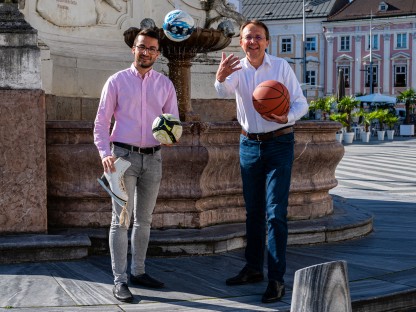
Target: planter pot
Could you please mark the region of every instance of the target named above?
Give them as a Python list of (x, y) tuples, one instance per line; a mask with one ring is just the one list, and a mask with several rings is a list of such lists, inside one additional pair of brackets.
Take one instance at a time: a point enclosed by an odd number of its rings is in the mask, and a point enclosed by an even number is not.
[(403, 136), (413, 136), (414, 134), (414, 125), (400, 125), (400, 135)]
[(362, 131), (361, 134), (361, 138), (362, 142), (368, 143), (370, 140), (370, 138), (371, 132)]
[(383, 130), (379, 130), (377, 131), (378, 139), (379, 141), (383, 141), (385, 136), (385, 131)]
[(344, 143), (351, 144), (353, 142), (355, 133), (353, 132), (347, 132), (343, 134), (343, 137)]
[(394, 132), (396, 131), (392, 130), (386, 130), (387, 135), (387, 139), (389, 140), (393, 140), (394, 138)]
[(336, 140), (341, 143), (343, 139), (343, 133), (336, 133)]

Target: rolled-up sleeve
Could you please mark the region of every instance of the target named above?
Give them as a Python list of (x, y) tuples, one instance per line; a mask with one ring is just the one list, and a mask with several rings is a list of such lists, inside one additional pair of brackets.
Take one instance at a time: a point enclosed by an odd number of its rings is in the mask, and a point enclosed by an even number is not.
[(94, 132), (94, 142), (99, 152), (101, 158), (111, 156), (110, 141), (110, 128), (112, 115), (113, 115), (117, 99), (116, 98), (115, 86), (109, 78), (103, 88), (95, 121)]

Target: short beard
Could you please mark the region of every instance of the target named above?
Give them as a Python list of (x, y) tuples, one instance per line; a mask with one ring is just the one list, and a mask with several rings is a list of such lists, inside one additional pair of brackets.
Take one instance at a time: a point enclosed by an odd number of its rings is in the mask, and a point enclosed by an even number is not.
[(138, 66), (145, 69), (150, 68), (152, 67), (155, 62), (154, 61), (147, 64), (144, 62), (140, 60), (139, 60), (136, 62)]

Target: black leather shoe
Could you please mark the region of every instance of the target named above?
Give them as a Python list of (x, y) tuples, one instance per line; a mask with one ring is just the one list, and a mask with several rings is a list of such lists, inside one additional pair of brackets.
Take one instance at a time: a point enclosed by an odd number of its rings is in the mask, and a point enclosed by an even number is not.
[(145, 274), (137, 275), (138, 276), (131, 275), (130, 278), (131, 283), (147, 287), (154, 288), (162, 288), (164, 287), (164, 283), (157, 280), (148, 275), (149, 274), (143, 273)]
[(269, 282), (266, 290), (262, 297), (262, 302), (265, 303), (270, 303), (278, 301), (285, 295), (285, 286), (284, 284), (277, 281), (270, 280)]
[(262, 272), (259, 272), (245, 266), (240, 272), (237, 276), (230, 278), (226, 280), (226, 284), (230, 286), (235, 285), (241, 285), (251, 283), (255, 283), (263, 281), (264, 277)]
[(114, 286), (113, 291), (114, 297), (120, 301), (125, 302), (132, 302), (133, 300), (133, 296), (128, 287), (126, 283), (119, 283)]

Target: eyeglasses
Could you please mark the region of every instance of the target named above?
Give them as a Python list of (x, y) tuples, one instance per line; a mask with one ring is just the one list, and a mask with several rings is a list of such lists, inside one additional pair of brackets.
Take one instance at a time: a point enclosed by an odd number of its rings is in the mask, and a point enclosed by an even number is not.
[(158, 50), (157, 48), (153, 47), (148, 48), (144, 46), (140, 45), (141, 46), (133, 46), (136, 47), (138, 49), (139, 53), (144, 53), (146, 51), (149, 53), (147, 54), (153, 55), (157, 54)]
[(253, 40), (257, 42), (262, 40), (266, 38), (265, 37), (259, 36), (254, 36), (254, 37), (249, 35), (243, 38), (247, 41), (251, 41)]

